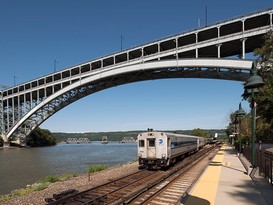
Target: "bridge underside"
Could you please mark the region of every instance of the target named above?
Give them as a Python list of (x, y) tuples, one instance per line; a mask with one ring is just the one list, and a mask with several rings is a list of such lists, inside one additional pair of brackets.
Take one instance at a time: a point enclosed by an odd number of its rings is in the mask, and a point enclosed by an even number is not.
[[(183, 60), (177, 61), (173, 60), (152, 62), (117, 68), (99, 72), (94, 75), (83, 78), (55, 93), (53, 93), (45, 99), (42, 95), (38, 101), (42, 102), (38, 104), (25, 115), (10, 129), (6, 136), (8, 141), (19, 139), (23, 142), (26, 136), (30, 134), (34, 129), (51, 116), (68, 105), (84, 97), (99, 91), (116, 86), (136, 82), (150, 80), (172, 78), (200, 78), (245, 81), (249, 76), (252, 62), (244, 60), (218, 59), (193, 59), (189, 60)], [(28, 102), (34, 99), (30, 96), (29, 96)]]
[(244, 81), (249, 77), (251, 62), (242, 60), (222, 59), (236, 56), (241, 59), (245, 59), (245, 54), (251, 52), (262, 45), (264, 33), (265, 34), (273, 29), (273, 9), (271, 8), (266, 10), (253, 13), (221, 22), (174, 35), (145, 44), (124, 50), (52, 73), (7, 89), (0, 92), (0, 132), (5, 141), (17, 139), (24, 139), (35, 128), (52, 115), (64, 107), (83, 97), (107, 88), (124, 84), (147, 80), (170, 78), (205, 78), (229, 80)]

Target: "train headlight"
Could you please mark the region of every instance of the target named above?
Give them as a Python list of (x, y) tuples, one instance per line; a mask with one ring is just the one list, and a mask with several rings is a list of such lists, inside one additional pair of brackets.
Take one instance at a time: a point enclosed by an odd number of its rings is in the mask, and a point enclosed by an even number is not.
[(167, 157), (166, 156), (165, 154), (162, 154), (162, 157), (163, 159)]
[(138, 157), (142, 157), (142, 153), (138, 153)]

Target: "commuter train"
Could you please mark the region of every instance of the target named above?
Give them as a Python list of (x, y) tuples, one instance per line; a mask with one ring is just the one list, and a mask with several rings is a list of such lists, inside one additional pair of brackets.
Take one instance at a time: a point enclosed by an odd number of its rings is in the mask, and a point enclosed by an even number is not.
[(185, 156), (195, 152), (204, 147), (207, 142), (205, 138), (193, 136), (178, 134), (169, 133), (161, 132), (157, 132), (152, 130), (148, 130), (148, 132), (140, 133), (138, 136), (138, 160), (140, 166), (144, 166), (150, 169), (165, 168), (174, 163), (178, 160)]

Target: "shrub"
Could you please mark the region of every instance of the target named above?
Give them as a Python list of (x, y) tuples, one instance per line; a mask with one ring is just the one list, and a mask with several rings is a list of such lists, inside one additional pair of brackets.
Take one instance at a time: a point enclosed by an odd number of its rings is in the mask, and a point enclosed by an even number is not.
[(48, 175), (50, 176), (46, 176), (42, 181), (43, 183), (47, 183), (48, 182), (53, 183), (59, 181), (59, 178), (56, 176)]
[(98, 171), (101, 171), (107, 169), (107, 167), (103, 165), (90, 165), (88, 168), (88, 172), (91, 173)]
[(90, 173), (92, 173), (98, 171), (104, 170), (108, 168), (107, 167), (103, 165), (90, 165), (88, 168), (88, 179), (90, 182)]
[(61, 174), (63, 175), (59, 176), (59, 180), (62, 181), (72, 178), (78, 176), (76, 174), (72, 173), (64, 173), (66, 174)]

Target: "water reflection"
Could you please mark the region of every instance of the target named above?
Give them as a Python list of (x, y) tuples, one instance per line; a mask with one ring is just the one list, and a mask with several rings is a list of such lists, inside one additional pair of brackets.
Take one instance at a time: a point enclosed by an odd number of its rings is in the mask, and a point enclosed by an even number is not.
[(82, 173), (86, 172), (89, 165), (96, 164), (101, 164), (109, 167), (120, 164), (124, 164), (133, 160), (136, 159), (137, 153), (137, 148), (136, 144), (128, 144), (114, 143), (102, 144), (99, 142), (93, 142), (89, 144), (62, 144), (51, 147), (33, 148), (23, 148), (1, 149), (0, 152), (0, 195), (10, 193), (13, 189), (25, 187), (27, 184), (31, 184), (49, 175), (58, 175), (64, 173)]

